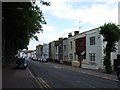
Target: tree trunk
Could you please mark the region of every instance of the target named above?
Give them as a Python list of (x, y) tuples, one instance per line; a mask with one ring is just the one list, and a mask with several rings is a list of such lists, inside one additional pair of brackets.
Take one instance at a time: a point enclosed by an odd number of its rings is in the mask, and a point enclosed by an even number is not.
[(106, 73), (112, 73), (111, 60), (110, 61), (111, 54), (110, 50), (109, 43), (107, 43), (105, 52), (106, 54), (106, 56), (104, 58), (104, 63), (106, 71)]

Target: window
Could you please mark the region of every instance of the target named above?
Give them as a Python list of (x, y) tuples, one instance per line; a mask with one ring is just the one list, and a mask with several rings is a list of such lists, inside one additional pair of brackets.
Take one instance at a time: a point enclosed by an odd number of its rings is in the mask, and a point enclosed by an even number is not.
[(64, 51), (66, 51), (66, 45), (64, 45)]
[(95, 45), (95, 35), (94, 37), (90, 37), (90, 45)]
[(57, 52), (57, 46), (55, 46), (55, 52)]
[(70, 58), (72, 61), (73, 57), (73, 54), (70, 54)]
[(64, 60), (66, 60), (66, 55), (64, 55)]
[(70, 43), (71, 48), (72, 50), (72, 40)]
[(83, 40), (80, 40), (79, 43), (79, 47), (82, 47), (83, 45)]
[(89, 53), (89, 58), (91, 62), (95, 62), (95, 53)]

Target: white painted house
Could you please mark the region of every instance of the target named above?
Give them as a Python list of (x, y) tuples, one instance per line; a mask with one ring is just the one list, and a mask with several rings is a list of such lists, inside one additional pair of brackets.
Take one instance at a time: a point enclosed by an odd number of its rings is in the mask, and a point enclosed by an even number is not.
[(17, 53), (19, 53), (19, 57), (24, 58), (31, 58), (32, 56), (32, 52), (33, 54), (34, 50), (22, 50)]
[(63, 61), (68, 61), (68, 38), (64, 38), (63, 43)]
[[(100, 33), (99, 35), (100, 29), (101, 28), (97, 28), (87, 31), (86, 32), (86, 63), (82, 64), (82, 68), (97, 69), (104, 69), (103, 61), (104, 55), (105, 57), (104, 50), (105, 46), (106, 48), (106, 42), (103, 41), (103, 37)], [(113, 63), (114, 59), (116, 59), (117, 58), (118, 50), (116, 52), (112, 52), (111, 55), (111, 64), (113, 68)], [(117, 47), (118, 45), (118, 43), (117, 45), (116, 47), (119, 48)]]
[(32, 53), (31, 51), (31, 58), (34, 59), (36, 58), (36, 50), (35, 49)]
[(42, 55), (42, 59), (49, 59), (49, 44), (43, 44), (43, 49), (42, 53), (43, 51)]
[(104, 54), (103, 53), (103, 49), (105, 45), (104, 41), (103, 43), (103, 39), (102, 35), (99, 34), (100, 28), (96, 28), (92, 30), (86, 32), (86, 63), (84, 64), (82, 64), (82, 68), (97, 69), (103, 69), (103, 58)]

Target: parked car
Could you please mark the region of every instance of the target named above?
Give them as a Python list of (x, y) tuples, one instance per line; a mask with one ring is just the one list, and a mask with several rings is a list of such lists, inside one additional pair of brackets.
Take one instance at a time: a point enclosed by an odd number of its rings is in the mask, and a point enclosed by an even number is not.
[(46, 62), (49, 61), (45, 58), (41, 59), (42, 62)]
[(38, 61), (41, 61), (41, 58), (38, 58)]
[(17, 58), (16, 63), (16, 68), (22, 68), (27, 69), (27, 63), (25, 59), (23, 58)]
[(35, 58), (32, 58), (32, 60), (37, 61), (37, 58), (33, 57)]

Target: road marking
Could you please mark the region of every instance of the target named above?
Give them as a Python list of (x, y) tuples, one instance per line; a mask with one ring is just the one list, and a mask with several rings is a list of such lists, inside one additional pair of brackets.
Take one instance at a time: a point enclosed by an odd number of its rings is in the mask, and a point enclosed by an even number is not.
[(51, 85), (49, 85), (40, 77), (35, 77), (32, 73), (29, 68), (27, 68), (31, 75), (37, 82), (41, 88), (44, 88), (48, 90), (52, 90), (53, 89), (49, 86)]
[(52, 88), (40, 77), (36, 77), (39, 82), (41, 83), (43, 89), (44, 88), (50, 90), (52, 90)]
[(41, 87), (40, 83), (38, 81), (34, 76), (28, 67), (27, 68), (27, 69), (31, 75), (36, 81), (40, 87)]

